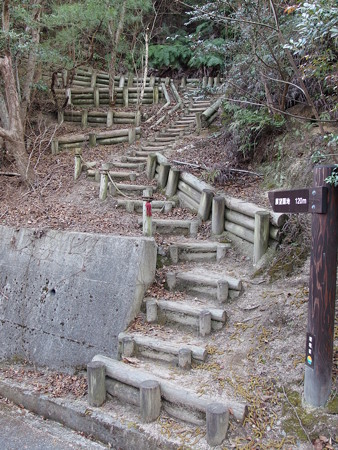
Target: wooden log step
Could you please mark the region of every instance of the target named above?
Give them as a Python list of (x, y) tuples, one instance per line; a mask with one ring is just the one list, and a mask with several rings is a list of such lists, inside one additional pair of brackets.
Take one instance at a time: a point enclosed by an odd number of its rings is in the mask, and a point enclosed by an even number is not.
[(217, 287), (219, 281), (226, 281), (228, 284), (230, 289), (238, 291), (242, 291), (242, 281), (224, 273), (220, 274), (212, 271), (208, 271), (202, 270), (197, 268), (191, 271), (185, 272), (176, 273), (175, 275), (176, 283), (174, 279), (170, 287), (173, 289), (178, 286), (200, 285), (204, 286)]
[(203, 107), (189, 107), (188, 111), (191, 113), (196, 113), (200, 112), (200, 113), (204, 112), (206, 108), (202, 106)]
[(145, 163), (131, 162), (114, 162), (112, 166), (118, 168), (135, 169), (139, 171), (143, 171), (145, 168)]
[[(128, 211), (132, 212), (133, 211), (139, 213), (143, 213), (143, 200), (133, 199), (117, 199), (117, 206), (125, 207)], [(167, 213), (171, 211), (174, 206), (175, 208), (175, 202), (169, 201), (154, 200), (151, 204), (152, 204), (152, 211), (161, 212)]]
[[(227, 319), (227, 315), (224, 309), (212, 307), (208, 305), (204, 306), (198, 306), (194, 303), (162, 300), (156, 300), (152, 298), (145, 299), (146, 304), (147, 318), (147, 322), (168, 322), (178, 324), (189, 327), (199, 331), (202, 336), (208, 334), (212, 331), (220, 330), (226, 323)], [(205, 316), (205, 311), (209, 311), (209, 319), (211, 327), (207, 333), (201, 333), (201, 317)]]
[(117, 188), (122, 191), (131, 192), (139, 192), (142, 194), (143, 191), (147, 189), (151, 190), (151, 192), (156, 191), (156, 186), (144, 185), (128, 184), (116, 183)]
[(155, 143), (171, 143), (175, 142), (175, 138), (174, 138), (171, 136), (163, 137), (159, 136), (155, 138)]
[[(122, 362), (101, 355), (97, 355), (93, 358), (93, 362), (100, 362), (104, 364), (106, 369), (106, 383), (108, 393), (119, 398), (123, 403), (128, 402), (140, 407), (140, 397), (139, 393), (142, 383), (151, 380), (157, 381), (160, 387), (160, 391), (164, 409), (166, 408), (166, 404), (170, 405), (171, 414), (182, 420), (182, 413), (185, 409), (185, 419), (193, 423), (196, 423), (193, 412), (201, 413), (205, 421), (207, 408), (212, 403), (221, 403), (226, 408), (231, 410), (235, 420), (243, 422), (248, 412), (248, 408), (245, 402), (230, 399), (223, 397), (214, 399), (209, 396), (199, 394), (154, 375), (150, 372), (145, 371), (131, 366)], [(136, 388), (137, 392), (134, 392)]]
[(135, 172), (131, 172), (133, 171), (128, 172), (120, 171), (121, 172), (113, 171), (109, 171), (109, 174), (111, 178), (116, 179), (127, 179), (131, 181), (133, 181), (137, 178), (138, 174)]
[(147, 161), (147, 156), (144, 156), (144, 154), (140, 152), (138, 152), (142, 154), (141, 155), (129, 156), (126, 157), (127, 162), (134, 163), (146, 163)]
[(169, 147), (170, 149), (170, 146), (166, 145), (150, 146), (147, 144), (141, 146), (141, 150), (145, 152), (154, 152), (163, 151), (167, 149)]
[(170, 258), (173, 264), (176, 264), (180, 261), (221, 261), (225, 256), (226, 252), (231, 246), (230, 244), (226, 244), (215, 242), (197, 242), (191, 243), (187, 242), (185, 243), (171, 243), (169, 248), (169, 252)]
[(123, 332), (118, 335), (119, 345), (119, 354), (122, 358), (124, 355), (124, 350), (131, 350), (123, 343), (133, 341), (134, 352), (125, 356), (140, 356), (153, 359), (157, 359), (176, 364), (177, 366), (180, 349), (188, 348), (191, 352), (192, 361), (196, 363), (200, 363), (205, 361), (207, 357), (207, 351), (205, 347), (196, 346), (183, 343), (176, 343), (171, 340), (170, 342), (162, 340), (158, 338), (150, 337), (137, 334), (125, 333)]
[(164, 149), (160, 150), (147, 150), (149, 151), (145, 150), (137, 151), (135, 153), (136, 156), (147, 156), (151, 154), (159, 153), (163, 153), (164, 151)]
[[(187, 236), (188, 235), (195, 237), (197, 234), (198, 228), (200, 224), (200, 220), (197, 219), (193, 220), (184, 220), (162, 219), (153, 219), (152, 222), (156, 232), (163, 234), (183, 235)], [(142, 221), (139, 222), (142, 224)]]

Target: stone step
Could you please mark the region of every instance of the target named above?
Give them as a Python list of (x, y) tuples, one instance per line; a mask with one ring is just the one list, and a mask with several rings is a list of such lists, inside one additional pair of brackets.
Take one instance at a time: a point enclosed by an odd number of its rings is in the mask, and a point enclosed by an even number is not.
[[(153, 219), (152, 222), (154, 232), (162, 234), (182, 235), (186, 236), (188, 235), (192, 237), (196, 237), (200, 223), (199, 219), (188, 220), (170, 219)], [(142, 221), (139, 221), (139, 225), (142, 225)]]
[(173, 264), (176, 264), (180, 261), (189, 261), (198, 262), (203, 261), (207, 262), (212, 261), (221, 261), (225, 256), (227, 249), (231, 248), (231, 244), (226, 244), (215, 242), (204, 242), (197, 241), (193, 242), (181, 242), (183, 243), (175, 242), (171, 243), (169, 247), (169, 252), (170, 258)]
[(194, 329), (202, 336), (208, 335), (213, 331), (219, 330), (226, 324), (227, 316), (226, 311), (220, 308), (216, 308), (208, 305), (203, 306), (197, 306), (195, 301), (189, 303), (187, 299), (185, 302), (161, 300), (157, 300), (153, 298), (146, 298), (144, 300), (146, 304), (146, 317), (148, 323), (158, 322), (162, 324), (167, 322), (177, 324)]
[(179, 343), (171, 341), (169, 342), (162, 340), (156, 337), (145, 336), (140, 334), (120, 333), (118, 337), (119, 343), (119, 354), (120, 358), (127, 357), (143, 357), (162, 361), (187, 369), (191, 369), (191, 362), (198, 363), (202, 363), (206, 361), (207, 355), (207, 351), (205, 347), (191, 345), (184, 343)]
[[(128, 212), (132, 212), (143, 213), (143, 200), (123, 199), (117, 199), (117, 206), (125, 207)], [(175, 202), (169, 201), (153, 200), (151, 203), (153, 212), (158, 212), (169, 213), (175, 206)]]
[(167, 272), (167, 283), (169, 290), (182, 290), (199, 298), (210, 299), (218, 302), (219, 303), (225, 302), (230, 298), (234, 298), (239, 296), (242, 290), (242, 281), (223, 273), (216, 273), (212, 271), (201, 270), (196, 268), (186, 272)]
[[(191, 389), (191, 383), (188, 389), (177, 383), (169, 381), (150, 372), (110, 358), (102, 355), (97, 355), (93, 358), (92, 363), (100, 363), (104, 365), (106, 376), (103, 381), (107, 392), (112, 396), (119, 399), (123, 405), (131, 404), (140, 415), (140, 421), (151, 422), (157, 420), (162, 411), (167, 415), (171, 415), (177, 419), (186, 421), (195, 425), (203, 426), (207, 425), (211, 429), (215, 429), (215, 425), (210, 424), (210, 417), (207, 413), (207, 409), (216, 404), (224, 410), (231, 411), (233, 419), (242, 423), (248, 412), (248, 408), (245, 402), (227, 398), (223, 395), (214, 399), (209, 396), (196, 393)], [(228, 426), (228, 419), (222, 422), (222, 437), (219, 442), (223, 440), (226, 434)], [(151, 395), (156, 387), (158, 395)], [(217, 426), (217, 436), (221, 427)], [(177, 448), (176, 444), (171, 448)]]

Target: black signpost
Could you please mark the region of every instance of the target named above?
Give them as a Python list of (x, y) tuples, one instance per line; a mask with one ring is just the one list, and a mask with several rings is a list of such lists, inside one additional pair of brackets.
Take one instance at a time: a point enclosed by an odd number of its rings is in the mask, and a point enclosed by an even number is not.
[(269, 198), (274, 212), (293, 213), (312, 213), (312, 246), (310, 272), (307, 334), (306, 345), (304, 394), (305, 402), (312, 406), (319, 407), (325, 405), (330, 395), (331, 389), (334, 330), (337, 265), (338, 225), (338, 188), (326, 183), (325, 179), (331, 175), (335, 166), (315, 166), (314, 171), (314, 188), (269, 192)]

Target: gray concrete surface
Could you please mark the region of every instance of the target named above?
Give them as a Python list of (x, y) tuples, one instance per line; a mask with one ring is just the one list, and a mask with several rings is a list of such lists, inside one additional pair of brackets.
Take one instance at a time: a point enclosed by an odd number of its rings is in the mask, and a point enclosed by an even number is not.
[(0, 446), (1, 450), (21, 450), (25, 449), (32, 450), (65, 450), (70, 449), (85, 450), (103, 450), (108, 448), (108, 446), (91, 440), (53, 421), (46, 420), (28, 411), (0, 398)]
[[(49, 440), (57, 446), (51, 448), (47, 445), (43, 447), (23, 446), (24, 441), (17, 447), (16, 439), (20, 441), (25, 432), (31, 435), (34, 440), (33, 434), (28, 423), (20, 422), (23, 417), (29, 415), (26, 411), (13, 416), (4, 408), (4, 414), (0, 405), (0, 450), (20, 450), (26, 448), (30, 450), (40, 450), (77, 448), (81, 449), (81, 446), (69, 447), (74, 444), (72, 438), (59, 445), (57, 429), (61, 430), (61, 438), (74, 430), (103, 443), (113, 450), (139, 450), (143, 449), (152, 450), (178, 450), (179, 445), (171, 442), (163, 436), (153, 436), (138, 427), (134, 422), (130, 422), (122, 417), (118, 412), (109, 412), (104, 408), (96, 408), (90, 407), (85, 399), (55, 398), (37, 393), (28, 383), (19, 383), (3, 377), (0, 372), (0, 398), (9, 400), (17, 405), (21, 406), (39, 416), (44, 418), (50, 422), (43, 421), (43, 425), (49, 423), (54, 431), (50, 432), (48, 427), (38, 427), (39, 419), (33, 424), (36, 429), (35, 439), (39, 443), (39, 438), (51, 439)], [(87, 442), (93, 447), (82, 447), (85, 448), (106, 448), (94, 446), (95, 443)], [(18, 429), (11, 437), (11, 426)], [(7, 448), (3, 446), (2, 441), (7, 445), (14, 445)], [(79, 441), (84, 446), (87, 441)], [(40, 428), (41, 434), (37, 433)], [(74, 439), (79, 437), (75, 435)]]
[(0, 360), (16, 357), (20, 357), (39, 365), (57, 369), (72, 368), (86, 365), (96, 353), (101, 353), (113, 356), (117, 356), (118, 334), (125, 329), (138, 312), (146, 289), (154, 280), (156, 263), (156, 244), (152, 238), (138, 238), (70, 232), (61, 232), (53, 230), (16, 229), (0, 226), (0, 343)]

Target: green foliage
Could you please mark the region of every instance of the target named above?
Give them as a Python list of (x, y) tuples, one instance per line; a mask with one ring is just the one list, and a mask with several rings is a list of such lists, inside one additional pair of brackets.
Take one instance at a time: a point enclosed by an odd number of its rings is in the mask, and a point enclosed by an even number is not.
[(338, 187), (338, 164), (335, 164), (335, 166), (333, 170), (331, 175), (325, 179), (325, 182), (334, 186), (334, 187)]
[(262, 132), (268, 130), (277, 130), (284, 126), (285, 120), (283, 116), (279, 114), (275, 115), (270, 114), (267, 108), (253, 109), (255, 108), (249, 107), (244, 108), (229, 102), (225, 102), (223, 105), (224, 114), (223, 115), (225, 124), (227, 124), (229, 129), (237, 139), (237, 143), (240, 151), (245, 155), (254, 150), (257, 144), (257, 141)]
[(171, 67), (173, 69), (177, 69), (188, 64), (191, 55), (187, 37), (183, 36), (179, 36), (174, 38), (168, 39), (166, 44), (158, 45), (149, 45), (149, 62), (152, 67), (157, 68)]
[(305, 75), (309, 77), (313, 76), (323, 81), (327, 84), (333, 84), (335, 89), (337, 88), (334, 75), (337, 69), (338, 31), (337, 21), (338, 13), (337, 3), (333, 0), (311, 0), (301, 4), (295, 11), (295, 16), (296, 36), (291, 37), (286, 47), (292, 50), (295, 54), (301, 58), (301, 63), (300, 67)]

